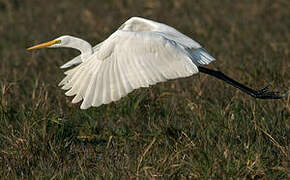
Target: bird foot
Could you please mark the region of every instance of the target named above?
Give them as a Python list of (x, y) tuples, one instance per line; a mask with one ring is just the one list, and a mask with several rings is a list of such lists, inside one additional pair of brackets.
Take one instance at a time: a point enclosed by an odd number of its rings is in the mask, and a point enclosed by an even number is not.
[(287, 96), (288, 95), (288, 91), (285, 91), (282, 95), (281, 93), (276, 91), (276, 92), (269, 91), (269, 85), (261, 89), (256, 91), (253, 96), (253, 97), (261, 99), (280, 99)]

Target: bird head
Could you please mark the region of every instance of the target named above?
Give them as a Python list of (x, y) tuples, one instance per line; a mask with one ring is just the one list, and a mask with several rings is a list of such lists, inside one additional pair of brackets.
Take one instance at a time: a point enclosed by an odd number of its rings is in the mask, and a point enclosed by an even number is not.
[(28, 48), (27, 50), (32, 50), (41, 48), (45, 48), (45, 47), (49, 48), (53, 48), (64, 47), (68, 44), (69, 44), (69, 42), (71, 38), (70, 36), (66, 35), (64, 36), (62, 36), (50, 41), (36, 45)]

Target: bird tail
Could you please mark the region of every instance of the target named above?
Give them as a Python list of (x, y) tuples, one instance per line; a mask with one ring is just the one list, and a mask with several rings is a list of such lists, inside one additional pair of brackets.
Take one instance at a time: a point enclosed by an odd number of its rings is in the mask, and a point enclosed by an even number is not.
[(191, 60), (192, 58), (193, 63), (201, 65), (206, 65), (212, 62), (213, 61), (217, 60), (209, 54), (204, 48), (197, 48), (199, 49), (191, 50), (189, 52), (191, 56)]

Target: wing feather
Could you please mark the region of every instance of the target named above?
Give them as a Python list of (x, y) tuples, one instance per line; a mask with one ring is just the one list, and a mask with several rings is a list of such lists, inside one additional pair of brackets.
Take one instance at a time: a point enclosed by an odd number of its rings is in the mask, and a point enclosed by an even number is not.
[(145, 66), (148, 71), (150, 72), (147, 72), (151, 75), (152, 79), (152, 85), (155, 84), (157, 83), (155, 82), (162, 82), (166, 81), (166, 79), (162, 72), (161, 72), (155, 67), (159, 65), (158, 64), (157, 65), (155, 61), (155, 66), (153, 60), (151, 60), (156, 58), (151, 57), (153, 58), (151, 58), (146, 61), (142, 61), (145, 62)]
[(132, 73), (132, 76), (138, 80), (137, 88), (142, 87), (148, 87), (148, 83), (146, 83), (147, 80), (145, 78), (143, 74), (143, 71), (141, 67), (140, 66), (140, 62), (136, 61), (138, 60), (138, 57), (129, 57), (129, 61), (132, 62), (132, 67), (133, 65), (132, 69), (136, 70), (134, 72), (134, 76)]
[(102, 91), (103, 87), (102, 87), (104, 67), (104, 62), (102, 62), (102, 65), (99, 71), (99, 72), (95, 78), (97, 79), (96, 86), (94, 87), (95, 89), (95, 93), (94, 93), (92, 106), (93, 106), (97, 107), (101, 105), (102, 97)]
[(112, 88), (111, 89), (110, 94), (111, 92), (112, 101), (116, 101), (121, 98), (120, 90), (121, 90), (119, 75), (120, 74), (117, 69), (116, 63), (118, 62), (114, 61), (111, 63), (110, 74), (110, 80)]
[(101, 80), (101, 85), (99, 93), (100, 92), (98, 99), (99, 97), (100, 101), (99, 103), (101, 104), (104, 104), (106, 94), (106, 90), (110, 90), (106, 88), (107, 81), (106, 78), (107, 67), (108, 63), (107, 62), (103, 62), (103, 68), (102, 66), (103, 70)]
[(127, 92), (129, 93), (133, 91), (133, 88), (131, 84), (126, 77), (125, 70), (125, 69), (122, 64), (119, 60), (116, 60), (116, 66), (115, 68), (117, 69), (118, 75), (120, 79), (120, 87), (122, 87), (118, 90), (120, 90), (121, 97), (124, 97), (127, 93)]
[(110, 72), (112, 61), (106, 61), (106, 65), (105, 69), (103, 85), (103, 102), (101, 103), (106, 104), (107, 104), (112, 101), (111, 98), (112, 100), (111, 96), (111, 92), (113, 87), (112, 88), (111, 83), (114, 83), (110, 80), (112, 80), (110, 77)]
[(101, 68), (101, 63), (100, 61), (96, 61), (96, 62), (93, 68), (91, 68), (95, 70), (92, 73), (92, 78), (88, 87), (85, 93), (84, 98), (83, 105), (84, 103), (83, 108), (86, 104), (88, 108), (91, 104), (92, 104), (94, 95), (95, 94), (95, 90), (97, 78), (95, 78), (99, 72), (100, 66)]
[(128, 76), (128, 66), (129, 68), (127, 61), (127, 59), (123, 60), (123, 62), (119, 62), (121, 61), (116, 58), (118, 62), (120, 69), (122, 73), (123, 79), (125, 82), (125, 84), (124, 84), (126, 87), (126, 92), (130, 92), (134, 90), (135, 88), (133, 83)]
[(67, 81), (62, 81), (61, 84), (62, 86), (63, 84), (62, 88), (63, 90), (67, 90), (71, 88), (72, 88), (73, 84), (74, 86), (75, 87), (72, 89), (76, 89), (76, 85), (77, 85), (82, 82), (81, 81), (80, 75), (81, 77), (83, 73), (84, 75), (83, 67), (82, 67), (78, 69), (79, 70), (74, 73), (75, 74), (69, 75), (66, 76), (70, 78), (67, 79)]
[(77, 72), (78, 72), (78, 71), (81, 66), (77, 66), (77, 67), (71, 69), (63, 73), (66, 75), (67, 75), (59, 84), (59, 86), (63, 86), (63, 85), (68, 83), (72, 78), (73, 75)]
[(146, 64), (145, 64), (147, 60), (145, 61), (144, 61), (138, 56), (137, 58), (136, 56), (136, 61), (140, 62), (139, 63), (140, 73), (142, 73), (142, 74), (144, 81), (147, 85), (148, 88), (148, 85), (152, 85), (154, 82), (154, 78), (152, 72), (150, 72), (148, 66), (147, 68), (148, 64), (146, 67)]

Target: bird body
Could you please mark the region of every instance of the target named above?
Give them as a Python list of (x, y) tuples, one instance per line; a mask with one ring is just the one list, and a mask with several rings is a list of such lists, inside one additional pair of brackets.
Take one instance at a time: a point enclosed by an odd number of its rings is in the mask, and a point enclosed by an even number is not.
[[(28, 48), (30, 50), (45, 47), (57, 48), (60, 47), (68, 47), (78, 49), (81, 54), (63, 65), (61, 68), (66, 68), (76, 65), (79, 65), (65, 72), (66, 77), (58, 84), (66, 91), (66, 96), (75, 96), (71, 102), (77, 103), (82, 100), (81, 109), (86, 109), (92, 106), (98, 107), (103, 104), (107, 104), (113, 101), (117, 101), (135, 89), (151, 85), (171, 79), (187, 77), (198, 73), (200, 68), (204, 73), (211, 74), (200, 66), (206, 65), (215, 60), (200, 44), (170, 26), (150, 20), (138, 17), (132, 17), (120, 26), (121, 27), (107, 38), (107, 39), (93, 47), (87, 42), (81, 39), (70, 36), (62, 36), (52, 41)], [(248, 88), (244, 91), (253, 96), (255, 95), (255, 91)], [(225, 80), (224, 76), (219, 78)]]

